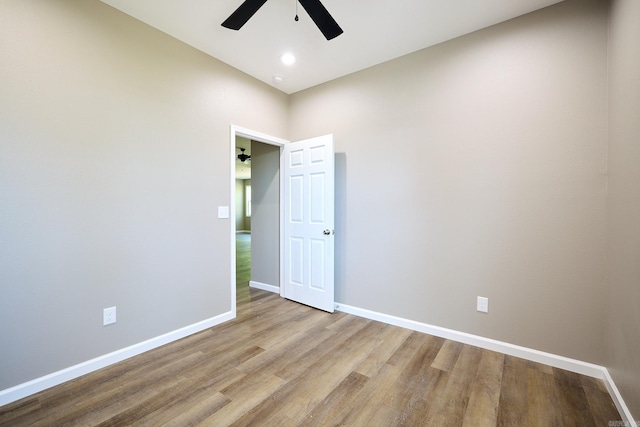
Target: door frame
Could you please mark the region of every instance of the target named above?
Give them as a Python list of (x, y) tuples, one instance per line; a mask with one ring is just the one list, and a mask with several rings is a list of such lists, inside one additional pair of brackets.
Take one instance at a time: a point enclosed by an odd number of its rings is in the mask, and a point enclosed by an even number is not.
[(234, 318), (236, 317), (236, 243), (235, 205), (236, 203), (235, 190), (235, 183), (236, 137), (238, 136), (275, 146), (280, 148), (279, 180), (280, 194), (280, 211), (279, 218), (280, 224), (279, 271), (279, 282), (280, 296), (284, 296), (284, 291), (283, 287), (284, 279), (284, 214), (284, 181), (282, 171), (284, 170), (283, 147), (290, 141), (262, 133), (231, 124), (230, 127), (230, 177), (229, 220), (230, 236), (230, 269), (231, 311)]

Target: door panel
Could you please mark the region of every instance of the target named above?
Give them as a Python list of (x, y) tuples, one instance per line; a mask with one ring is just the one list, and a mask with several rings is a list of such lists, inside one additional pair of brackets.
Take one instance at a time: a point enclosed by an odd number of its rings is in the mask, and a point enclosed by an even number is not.
[(289, 144), (284, 146), (284, 178), (285, 204), (284, 233), (285, 239), (284, 296), (289, 299), (330, 312), (334, 311), (334, 166), (333, 139), (332, 135), (320, 137)]

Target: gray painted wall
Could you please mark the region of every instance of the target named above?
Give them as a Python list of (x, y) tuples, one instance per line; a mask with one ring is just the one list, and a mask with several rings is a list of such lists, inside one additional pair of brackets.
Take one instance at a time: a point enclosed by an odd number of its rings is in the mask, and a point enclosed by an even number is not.
[(608, 196), (610, 308), (606, 345), (608, 350), (607, 366), (636, 420), (640, 418), (640, 196), (640, 3), (636, 0), (613, 0), (611, 4), (609, 58), (610, 97), (609, 108), (609, 179)]
[[(0, 1), (0, 173), (0, 390), (230, 311), (230, 219), (217, 220), (217, 206), (230, 205), (229, 127), (231, 123), (276, 135), (286, 134), (287, 102), (286, 95), (97, 1), (73, 0), (22, 1)], [(102, 309), (116, 305), (118, 323), (102, 327)]]
[(252, 159), (252, 231), (251, 254), (252, 265), (251, 280), (273, 286), (279, 286), (279, 256), (280, 222), (279, 218), (280, 210), (280, 194), (279, 181), (280, 151), (279, 147), (253, 141), (251, 147)]
[[(607, 36), (607, 2), (596, 0), (569, 1), (292, 95), (289, 123), (291, 141), (334, 132), (342, 183), (337, 196), (348, 206), (336, 208), (343, 226), (336, 237), (336, 255), (340, 261), (336, 279), (336, 300), (342, 303), (596, 363), (605, 362), (604, 337), (607, 305), (606, 264)], [(489, 314), (476, 313), (476, 296), (489, 297)]]

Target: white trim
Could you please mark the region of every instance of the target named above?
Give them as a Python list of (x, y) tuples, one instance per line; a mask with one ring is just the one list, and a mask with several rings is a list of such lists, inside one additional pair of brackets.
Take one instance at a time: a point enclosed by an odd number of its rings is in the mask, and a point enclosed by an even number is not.
[(236, 173), (235, 169), (236, 149), (236, 134), (238, 131), (234, 125), (231, 125), (229, 134), (230, 148), (229, 152), (230, 156), (230, 196), (229, 201), (230, 219), (229, 223), (230, 237), (230, 310), (235, 319), (236, 313), (236, 198), (235, 191)]
[(280, 294), (280, 287), (259, 282), (254, 281), (250, 281), (249, 284), (250, 287), (267, 291)]
[(230, 311), (211, 318), (176, 330), (113, 352), (95, 358), (10, 388), (0, 391), (0, 406), (5, 405), (52, 387), (82, 376), (161, 346), (207, 329), (235, 318)]
[[(280, 171), (283, 170), (284, 162), (282, 154), (284, 145), (290, 142), (284, 139), (272, 136), (231, 124), (230, 131), (230, 218), (235, 219), (235, 164), (236, 137), (239, 136), (271, 145), (280, 147)], [(235, 239), (236, 229), (235, 220), (230, 221), (230, 275), (231, 309), (235, 318), (236, 310), (236, 244)], [(283, 283), (284, 254), (283, 250), (284, 236), (283, 231), (284, 203), (282, 195), (284, 194), (284, 180), (280, 172), (280, 260), (279, 264), (280, 274), (280, 283)], [(283, 297), (281, 285), (278, 291)]]
[(603, 380), (621, 416), (629, 427), (638, 427), (616, 386), (606, 367), (537, 350), (445, 328), (351, 306), (340, 303), (335, 303), (335, 310), (400, 327), (440, 337), (521, 358)]
[(627, 426), (632, 427), (638, 427), (638, 422), (634, 420), (634, 418), (626, 404), (623, 399), (615, 383), (609, 373), (607, 369), (605, 369), (605, 376), (604, 381), (607, 388), (611, 396), (613, 401)]
[(272, 145), (282, 146), (290, 142), (288, 140), (276, 137), (266, 134), (248, 129), (238, 126), (232, 124), (230, 126), (233, 137), (234, 149), (232, 155), (234, 158), (234, 166), (235, 164), (235, 136), (239, 136)]
[(285, 296), (284, 288), (285, 284), (284, 274), (285, 270), (285, 230), (285, 222), (284, 218), (286, 209), (284, 196), (285, 192), (285, 182), (284, 173), (285, 167), (284, 144), (280, 148), (279, 182), (280, 200), (280, 221), (279, 225), (280, 229), (280, 240), (279, 255), (280, 259), (279, 268), (280, 275), (279, 280), (280, 280), (279, 293), (283, 299)]

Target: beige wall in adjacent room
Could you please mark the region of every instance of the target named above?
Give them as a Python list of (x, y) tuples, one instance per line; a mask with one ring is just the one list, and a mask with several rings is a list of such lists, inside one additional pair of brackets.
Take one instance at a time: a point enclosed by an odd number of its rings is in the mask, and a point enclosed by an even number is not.
[[(242, 206), (244, 218), (244, 231), (250, 232), (252, 228), (252, 217), (247, 215), (247, 208), (246, 203)], [(246, 178), (243, 182), (243, 195), (244, 201), (246, 202), (248, 191), (251, 187), (251, 180)]]
[(246, 204), (247, 186), (251, 185), (251, 179), (235, 179), (235, 217), (236, 231), (244, 231), (251, 232), (251, 217), (247, 217)]
[[(607, 2), (598, 0), (571, 0), (292, 95), (290, 105), (289, 136), (292, 141), (333, 132), (341, 177), (338, 197), (347, 206), (338, 207), (342, 228), (336, 233), (336, 255), (340, 261), (336, 279), (336, 300), (342, 303), (596, 363), (605, 362), (604, 340), (606, 312), (606, 257), (607, 29)], [(489, 297), (489, 314), (476, 313), (476, 296)]]
[(635, 419), (640, 419), (640, 3), (636, 0), (613, 0), (611, 4), (609, 48), (610, 110), (609, 119), (609, 163), (608, 212), (609, 240), (608, 245), (610, 293), (609, 319), (606, 342), (608, 353), (607, 366)]
[[(73, 0), (20, 1), (7, 0), (0, 2), (0, 260), (0, 390), (46, 375), (58, 370), (230, 311), (230, 222), (234, 219), (217, 219), (217, 207), (230, 205), (230, 123), (276, 135), (285, 135), (288, 101), (284, 94), (97, 1)], [(117, 324), (102, 327), (102, 309), (117, 305)]]
[(245, 230), (245, 181), (240, 179), (235, 179), (235, 217), (236, 231), (241, 231)]

